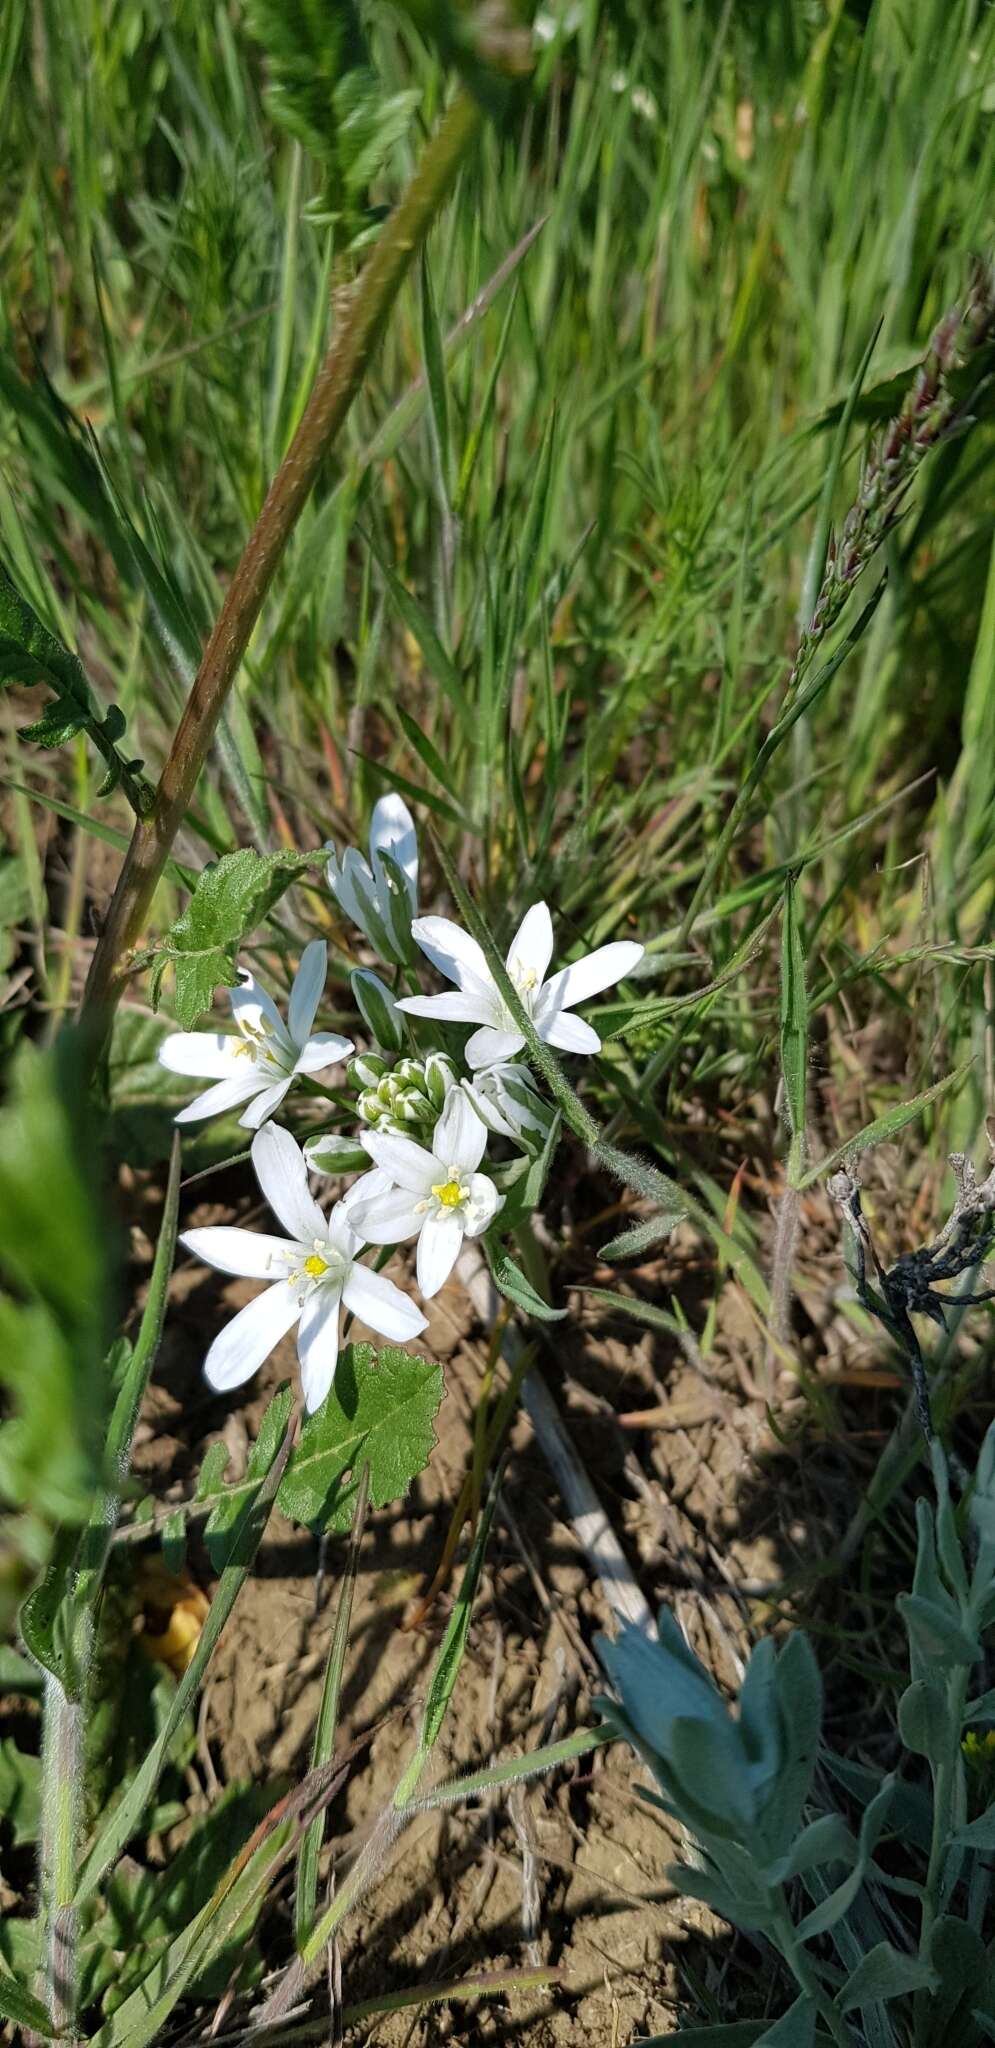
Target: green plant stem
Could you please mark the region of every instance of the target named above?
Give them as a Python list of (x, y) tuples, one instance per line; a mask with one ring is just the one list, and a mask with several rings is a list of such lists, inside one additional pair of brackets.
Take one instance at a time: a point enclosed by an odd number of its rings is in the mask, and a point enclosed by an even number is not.
[(954, 1790), (960, 1763), (960, 1737), (963, 1724), (970, 1672), (964, 1665), (957, 1665), (950, 1674), (947, 1683), (947, 1722), (949, 1737), (946, 1753), (933, 1771), (933, 1815), (929, 1858), (923, 1896), (920, 1935), (920, 1954), (928, 1958), (930, 1935), (942, 1908), (941, 1889), (951, 1827)]
[(444, 118), (354, 287), (340, 330), (335, 335), (289, 449), (275, 477), (230, 583), (161, 774), (151, 814), (137, 823), (94, 956), (82, 1008), (100, 1020), (99, 1040), (104, 1041), (126, 978), (126, 957), (140, 937), (157, 885), (201, 773), (220, 716), (246, 650), (273, 577), (323, 461), (352, 405), (405, 275), (431, 227), (483, 122), (482, 110), (470, 95), (461, 91)]
[(776, 1940), (801, 1992), (814, 2003), (821, 2019), (841, 2048), (852, 2048), (852, 2035), (843, 2017), (837, 2010), (832, 2000), (827, 1997), (804, 1950), (804, 1946), (797, 1939), (793, 1922), (782, 1896), (775, 1918), (774, 1931)]
[(41, 1847), (40, 1891), (46, 1929), (45, 1952), (45, 1994), (54, 2022), (72, 2039), (77, 2003), (77, 1909), (74, 1903), (81, 1809), (84, 1727), (84, 1708), (80, 1701), (70, 1699), (59, 1680), (50, 1672), (45, 1681), (43, 1752), (43, 1813)]

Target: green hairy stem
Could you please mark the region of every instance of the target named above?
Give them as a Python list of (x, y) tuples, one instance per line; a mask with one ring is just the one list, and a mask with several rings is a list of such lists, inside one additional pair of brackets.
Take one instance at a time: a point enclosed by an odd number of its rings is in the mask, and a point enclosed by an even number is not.
[(43, 1763), (44, 1792), (41, 1855), (41, 1893), (44, 1905), (46, 1932), (44, 1988), (53, 2021), (71, 2038), (77, 2003), (77, 1931), (78, 1911), (74, 1901), (81, 1812), (85, 1710), (81, 1701), (70, 1699), (58, 1679), (51, 1672), (46, 1676)]

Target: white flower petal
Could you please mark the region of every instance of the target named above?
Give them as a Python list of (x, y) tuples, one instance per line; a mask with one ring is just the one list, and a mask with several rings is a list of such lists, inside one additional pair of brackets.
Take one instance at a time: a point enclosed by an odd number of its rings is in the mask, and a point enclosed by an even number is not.
[(158, 1049), (158, 1062), (171, 1071), (190, 1076), (219, 1079), (239, 1071), (243, 1061), (241, 1037), (230, 1034), (199, 1032), (173, 1033), (163, 1040)]
[(274, 1001), (249, 970), (242, 970), (240, 986), (227, 990), (233, 1015), (240, 1031), (252, 1037), (261, 1035), (286, 1053), (291, 1047), (290, 1037)]
[(304, 948), (291, 991), (288, 1012), (289, 1034), (296, 1047), (303, 1047), (310, 1037), (324, 985), (327, 963), (327, 946), (324, 940), (314, 940)]
[(333, 1206), (326, 1223), (327, 1240), (334, 1250), (350, 1262), (362, 1248), (364, 1241), (355, 1228), (355, 1221), (347, 1202), (344, 1198)]
[(474, 1173), (471, 1179), (469, 1196), (463, 1207), (463, 1219), (465, 1234), (473, 1239), (482, 1234), (489, 1226), (494, 1217), (503, 1204), (503, 1199), (492, 1181), (485, 1175)]
[(281, 1104), (291, 1085), (291, 1077), (288, 1077), (263, 1089), (249, 1105), (239, 1120), (242, 1127), (258, 1131)]
[(269, 1086), (268, 1077), (260, 1075), (254, 1063), (246, 1059), (240, 1062), (240, 1075), (219, 1082), (199, 1096), (175, 1116), (175, 1122), (181, 1124), (223, 1113), (239, 1105)]
[(298, 1074), (310, 1074), (319, 1072), (346, 1059), (353, 1051), (353, 1041), (338, 1034), (323, 1032), (310, 1037), (301, 1048), (294, 1070)]
[(557, 1010), (574, 1006), (605, 990), (630, 973), (643, 955), (645, 948), (633, 942), (614, 942), (598, 949), (560, 971), (541, 989), (535, 1011), (537, 1021)]
[(211, 1346), (204, 1363), (204, 1375), (214, 1391), (223, 1392), (242, 1384), (252, 1376), (298, 1319), (300, 1308), (297, 1287), (284, 1281), (270, 1287), (244, 1307), (219, 1334)]
[(399, 1244), (417, 1235), (425, 1223), (426, 1213), (421, 1200), (410, 1190), (395, 1188), (388, 1193), (379, 1195), (372, 1201), (361, 1203), (350, 1209), (350, 1221), (366, 1242), (378, 1244)]
[(288, 1261), (293, 1264), (298, 1260), (298, 1248), (294, 1242), (276, 1236), (228, 1226), (193, 1228), (180, 1234), (180, 1242), (203, 1262), (223, 1272), (241, 1277), (271, 1280), (279, 1280), (285, 1277)]
[(545, 978), (553, 950), (553, 928), (548, 906), (541, 901), (527, 912), (512, 942), (506, 962), (509, 973), (514, 980), (516, 970), (534, 976), (533, 987), (538, 988)]
[(464, 1172), (475, 1172), (486, 1147), (487, 1129), (463, 1090), (454, 1090), (449, 1097), (444, 1110), (436, 1124), (432, 1142), (435, 1158), (448, 1169), (453, 1166)]
[(465, 1046), (465, 1056), (470, 1067), (475, 1070), (509, 1058), (522, 1049), (525, 1041), (521, 1032), (487, 1027), (474, 1033)]
[[(353, 923), (361, 926), (361, 906), (355, 891), (354, 882), (355, 867), (346, 868), (345, 859), (341, 864), (333, 852), (329, 860), (326, 872), (330, 889), (345, 916)], [(361, 866), (365, 869), (365, 864), (359, 856)]]
[(436, 1294), (448, 1278), (459, 1254), (464, 1234), (463, 1222), (455, 1211), (445, 1210), (427, 1219), (419, 1236), (416, 1258), (416, 1272), (419, 1289), (425, 1298), (430, 1298)]
[(397, 1006), (402, 1012), (418, 1016), (459, 1023), (486, 1023), (501, 1015), (497, 997), (490, 991), (471, 995), (461, 989), (435, 995), (411, 997), (400, 999)]
[(325, 1236), (326, 1228), (324, 1217), (309, 1189), (306, 1167), (302, 1152), (291, 1134), (284, 1127), (268, 1124), (257, 1133), (251, 1148), (252, 1163), (261, 1189), (268, 1203), (285, 1228), (298, 1243), (304, 1244)]
[(347, 1309), (373, 1330), (392, 1341), (402, 1343), (410, 1341), (426, 1327), (427, 1319), (414, 1302), (388, 1278), (363, 1265), (354, 1264), (343, 1288), (343, 1300)]
[(596, 1031), (584, 1021), (569, 1011), (559, 1011), (549, 1018), (536, 1023), (539, 1034), (543, 1041), (563, 1051), (580, 1054), (594, 1054), (601, 1049), (601, 1041)]
[(341, 1293), (338, 1287), (326, 1284), (316, 1286), (307, 1298), (301, 1313), (297, 1344), (305, 1406), (308, 1413), (313, 1413), (326, 1398), (334, 1379), (339, 1349), (339, 1328)]
[(478, 943), (451, 920), (436, 916), (427, 916), (414, 921), (411, 931), (419, 946), (433, 964), (450, 980), (462, 988), (468, 975), (484, 987), (493, 987), (492, 978), (484, 954)]
[(355, 1230), (359, 1230), (358, 1217), (351, 1212), (391, 1191), (396, 1186), (390, 1171), (380, 1167), (374, 1167), (359, 1177), (344, 1194), (337, 1206), (348, 1213), (351, 1225)]
[(360, 1140), (377, 1165), (387, 1170), (396, 1184), (418, 1194), (427, 1192), (438, 1175), (434, 1155), (412, 1140), (394, 1135), (362, 1132)]
[(378, 800), (372, 815), (370, 834), (371, 859), (378, 852), (387, 852), (402, 870), (406, 877), (412, 912), (417, 908), (418, 852), (415, 825), (407, 806), (398, 794), (391, 793)]
[(516, 1131), (505, 1114), (497, 1091), (489, 1089), (486, 1093), (478, 1084), (480, 1076), (477, 1082), (472, 1082), (464, 1077), (460, 1085), (471, 1101), (477, 1114), (492, 1134), (515, 1138)]
[(377, 902), (375, 879), (367, 862), (356, 848), (348, 848), (343, 859), (342, 870), (347, 890), (354, 905), (353, 920), (376, 947), (381, 948), (384, 942), (385, 933)]

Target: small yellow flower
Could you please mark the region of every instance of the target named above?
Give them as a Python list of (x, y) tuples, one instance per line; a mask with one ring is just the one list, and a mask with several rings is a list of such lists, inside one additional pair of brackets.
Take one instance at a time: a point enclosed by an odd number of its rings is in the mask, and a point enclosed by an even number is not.
[(963, 1738), (961, 1746), (965, 1759), (970, 1766), (977, 1770), (984, 1770), (995, 1764), (995, 1727), (980, 1734), (972, 1730)]

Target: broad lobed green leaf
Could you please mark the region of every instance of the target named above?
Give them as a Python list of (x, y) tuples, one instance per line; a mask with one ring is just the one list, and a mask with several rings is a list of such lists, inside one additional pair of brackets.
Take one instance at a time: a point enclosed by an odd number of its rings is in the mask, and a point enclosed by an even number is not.
[(321, 1408), (304, 1422), (279, 1491), (278, 1506), (286, 1514), (316, 1529), (348, 1530), (364, 1461), (369, 1465), (370, 1502), (376, 1508), (403, 1497), (413, 1477), (426, 1465), (436, 1442), (433, 1425), (444, 1391), (441, 1368), (434, 1362), (388, 1346), (377, 1352), (370, 1344), (352, 1344), (340, 1356), (333, 1388)]

